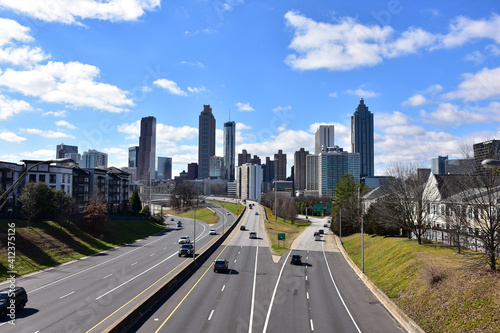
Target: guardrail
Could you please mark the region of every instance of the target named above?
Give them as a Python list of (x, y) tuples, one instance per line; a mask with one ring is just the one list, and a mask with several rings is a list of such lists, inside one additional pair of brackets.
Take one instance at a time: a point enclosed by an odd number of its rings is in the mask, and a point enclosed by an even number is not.
[(137, 305), (125, 315), (102, 332), (119, 333), (128, 332), (145, 314), (171, 292), (179, 288), (191, 275), (191, 274), (203, 264), (223, 242), (234, 229), (244, 215), (246, 208), (246, 206), (243, 211), (220, 238), (198, 256), (196, 260), (190, 263), (177, 274), (157, 289), (154, 293)]

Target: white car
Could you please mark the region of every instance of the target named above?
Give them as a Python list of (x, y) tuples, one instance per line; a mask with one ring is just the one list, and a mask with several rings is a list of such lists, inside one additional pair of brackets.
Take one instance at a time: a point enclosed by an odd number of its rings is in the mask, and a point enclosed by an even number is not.
[(181, 236), (179, 239), (178, 243), (181, 244), (186, 244), (191, 243), (190, 240), (189, 236)]
[(230, 215), (230, 214), (229, 210), (227, 213), (226, 211), (226, 215)]
[(210, 229), (209, 234), (210, 235), (216, 235), (217, 234), (215, 229)]

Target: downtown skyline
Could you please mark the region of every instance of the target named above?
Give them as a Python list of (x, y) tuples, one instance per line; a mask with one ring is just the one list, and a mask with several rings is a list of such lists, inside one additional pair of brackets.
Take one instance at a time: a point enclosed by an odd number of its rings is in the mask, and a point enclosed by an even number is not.
[(99, 6), (93, 1), (83, 1), (88, 7), (67, 6), (65, 1), (48, 1), (51, 12), (24, 1), (0, 2), (0, 160), (15, 162), (29, 158), (46, 159), (54, 157), (55, 146), (62, 143), (79, 147), (79, 153), (93, 148), (108, 154), (110, 166), (127, 167), (128, 147), (138, 145), (141, 117), (154, 116), (157, 120), (157, 156), (172, 157), (172, 177), (187, 169), (188, 163), (198, 162), (198, 117), (204, 105), (211, 105), (216, 121), (216, 156), (223, 156), (223, 124), (230, 119), (236, 122), (236, 155), (244, 149), (263, 160), (282, 149), (287, 156), (287, 176), (293, 163), (293, 153), (301, 148), (314, 152), (314, 132), (320, 124), (335, 125), (335, 145), (350, 151), (350, 118), (362, 97), (374, 116), (375, 138), (375, 175), (383, 175), (386, 166), (399, 161), (426, 162), (439, 155), (461, 158), (461, 144), (499, 138), (500, 102), (500, 5), (493, 0), (476, 4), (464, 1), (420, 2), (405, 1), (337, 3), (322, 1), (312, 4), (303, 2), (187, 1), (181, 4), (155, 1), (114, 1), (121, 6)]

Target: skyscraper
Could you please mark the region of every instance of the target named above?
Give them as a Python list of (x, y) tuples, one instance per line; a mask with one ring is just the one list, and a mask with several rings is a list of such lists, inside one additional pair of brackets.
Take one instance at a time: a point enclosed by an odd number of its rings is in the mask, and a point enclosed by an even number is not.
[(481, 162), (486, 159), (492, 159), (496, 160), (500, 159), (500, 140), (490, 140), (483, 142), (473, 144), (473, 148), (475, 167), (475, 172), (479, 174), (488, 173), (492, 170), (487, 169), (481, 165)]
[(209, 177), (212, 179), (221, 179), (224, 177), (225, 173), (224, 161), (223, 157), (215, 156), (215, 155), (210, 157), (210, 166)]
[(65, 158), (65, 154), (78, 154), (78, 146), (76, 146), (66, 145), (62, 143), (62, 144), (56, 146), (56, 158)]
[(361, 98), (359, 104), (351, 118), (351, 152), (355, 153), (359, 153), (360, 163), (360, 176), (361, 178), (374, 176), (374, 129), (373, 114), (369, 111), (367, 106), (364, 104), (364, 100)]
[(274, 179), (275, 181), (280, 180), (286, 180), (287, 177), (286, 170), (287, 165), (286, 154), (283, 154), (282, 150), (279, 150), (277, 154), (274, 154)]
[(224, 159), (224, 163), (225, 173), (224, 178), (231, 182), (234, 181), (235, 175), (235, 121), (229, 121), (224, 124), (224, 135), (223, 142), (224, 156), (223, 154)]
[(315, 133), (315, 154), (319, 154), (320, 153), (322, 148), (326, 150), (329, 147), (333, 147), (334, 145), (334, 125), (320, 125), (317, 129)]
[(344, 174), (350, 174), (357, 183), (360, 180), (359, 175), (360, 170), (359, 157), (359, 153), (348, 153), (337, 147), (329, 147), (331, 148), (327, 151), (319, 153), (318, 162), (318, 191), (320, 197), (329, 197), (333, 196), (336, 184)]
[(131, 168), (137, 168), (138, 159), (139, 147), (140, 146), (131, 146), (133, 147), (129, 147), (129, 152), (128, 167)]
[(210, 167), (210, 157), (215, 155), (216, 122), (215, 118), (212, 113), (212, 108), (208, 105), (204, 105), (204, 109), (201, 113), (199, 117), (199, 135), (198, 158), (198, 179), (205, 179), (209, 177)]
[(302, 190), (306, 189), (306, 156), (309, 155), (309, 151), (305, 151), (304, 147), (294, 153), (294, 181), (296, 190)]
[(172, 158), (170, 157), (158, 157), (157, 159), (158, 161), (157, 165), (158, 165), (157, 175), (157, 179), (172, 179)]
[(155, 175), (156, 146), (156, 118), (152, 116), (148, 117), (143, 117), (141, 121), (141, 129), (139, 141), (139, 148), (137, 166), (137, 174), (138, 180), (148, 180), (148, 174), (150, 179), (154, 179)]
[(108, 159), (108, 155), (105, 153), (100, 152), (96, 150), (90, 149), (89, 150), (84, 152), (82, 158), (82, 167), (85, 168), (91, 169), (95, 168), (102, 169), (106, 169), (107, 167)]
[(251, 159), (251, 154), (246, 151), (248, 150), (243, 149), (241, 154), (238, 154), (238, 166), (240, 166), (247, 163), (250, 163)]

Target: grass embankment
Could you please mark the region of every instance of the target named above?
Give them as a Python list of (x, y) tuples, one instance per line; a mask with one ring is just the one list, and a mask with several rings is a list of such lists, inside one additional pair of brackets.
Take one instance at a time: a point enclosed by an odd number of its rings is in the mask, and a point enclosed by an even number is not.
[(225, 202), (223, 203), (215, 201), (211, 201), (211, 203), (216, 204), (222, 206), (227, 210), (231, 211), (234, 214), (238, 216), (243, 212), (244, 206), (240, 204), (227, 203)]
[[(217, 223), (220, 219), (218, 215), (208, 208), (202, 208), (196, 210), (196, 219), (204, 222), (208, 224), (213, 224)], [(244, 210), (244, 206), (238, 204), (224, 203), (224, 208), (230, 211), (234, 214), (238, 216)], [(190, 210), (185, 212), (183, 212), (172, 210), (168, 210), (166, 214), (170, 215), (194, 219), (194, 210)], [(217, 204), (222, 206), (222, 204), (214, 201), (213, 204)], [(169, 222), (169, 218), (167, 218), (167, 222)]]
[[(304, 228), (310, 225), (310, 223), (302, 220), (297, 220), (292, 224), (290, 220), (285, 221), (279, 216), (276, 223), (276, 219), (269, 208), (265, 207), (266, 212), (268, 220), (265, 224), (266, 229), (269, 239), (271, 243), (271, 249), (273, 254), (277, 255), (281, 255), (286, 252), (289, 248), (291, 244), (298, 236), (302, 232)], [(285, 241), (279, 241), (278, 245), (278, 233), (285, 233)]]
[(166, 226), (149, 221), (106, 221), (102, 230), (93, 234), (104, 235), (102, 240), (72, 223), (68, 223), (61, 225), (48, 221), (41, 221), (33, 222), (27, 227), (25, 221), (13, 220), (3, 220), (0, 224), (0, 273), (0, 281), (6, 280), (8, 271), (7, 236), (8, 223), (16, 223), (15, 248), (16, 252), (15, 263), (15, 270), (20, 276), (60, 264), (109, 249), (160, 232)]
[[(470, 251), (459, 254), (453, 249), (439, 244), (428, 244), (418, 245), (417, 241), (401, 238), (386, 238), (365, 235), (364, 243), (365, 249), (365, 274), (382, 290), (410, 317), (427, 333), (440, 332), (500, 332), (500, 272), (491, 272), (480, 258), (481, 254)], [(343, 238), (343, 245), (353, 261), (361, 268), (361, 238), (358, 234)]]

